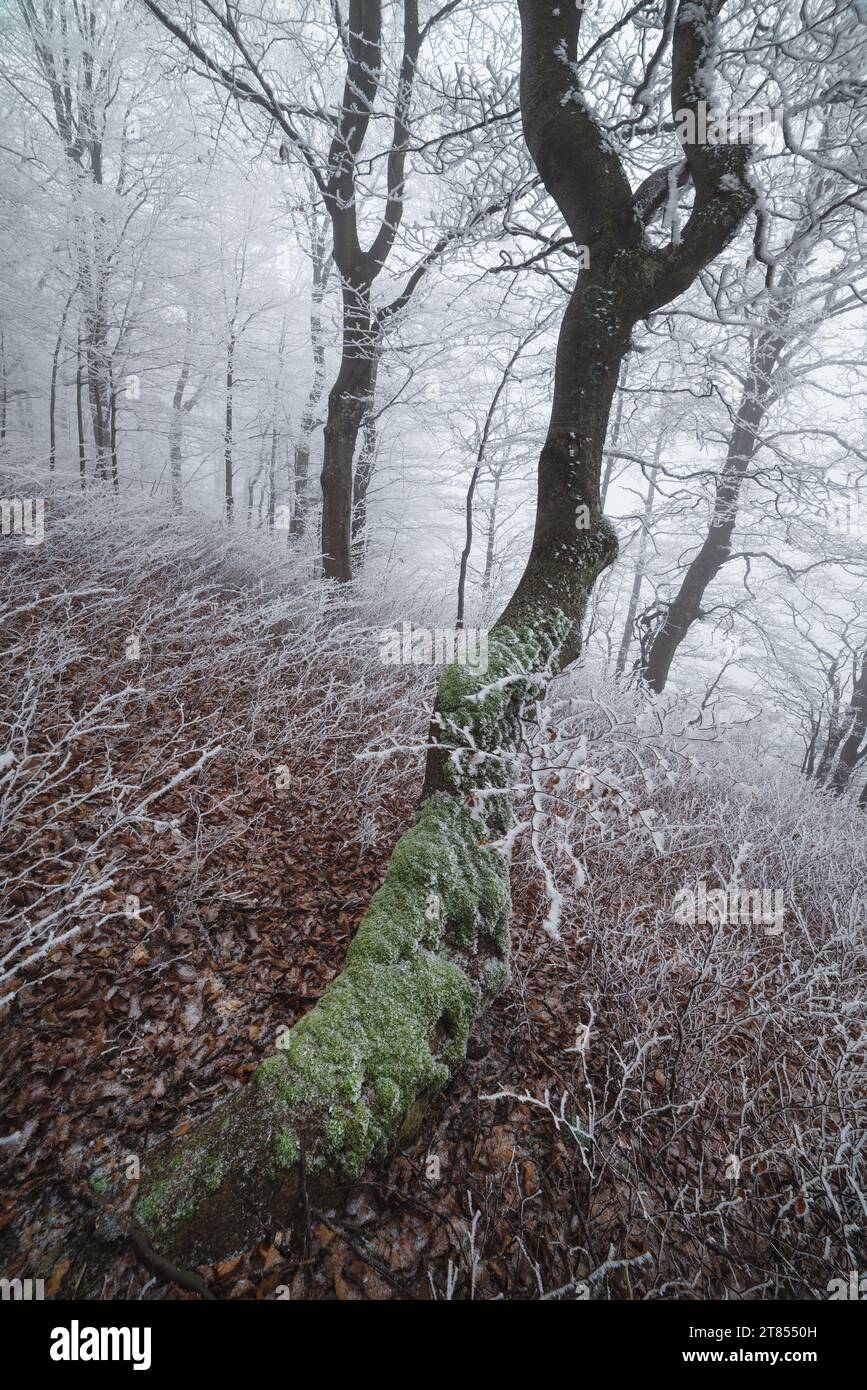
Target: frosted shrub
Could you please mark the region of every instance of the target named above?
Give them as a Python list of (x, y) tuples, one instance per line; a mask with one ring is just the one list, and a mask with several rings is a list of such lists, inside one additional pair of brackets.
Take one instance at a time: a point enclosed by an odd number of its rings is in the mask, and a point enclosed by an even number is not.
[[(580, 1200), (562, 1237), (575, 1274), (583, 1278), (611, 1257), (653, 1256), (624, 1279), (612, 1274), (603, 1297), (825, 1297), (829, 1279), (864, 1264), (867, 1045), (865, 931), (865, 822), (853, 808), (819, 793), (742, 731), (720, 745), (690, 726), (685, 702), (646, 702), (583, 670), (557, 682), (527, 728), (524, 836), (518, 835), (514, 881), (536, 905), (535, 920), (554, 943), (529, 955), (519, 987), (524, 998), (538, 969), (553, 986), (563, 1046), (555, 1057), (569, 1094), (532, 1096), (533, 1113), (559, 1135), (582, 1128)], [(694, 924), (678, 920), (677, 897), (702, 879), (711, 890), (750, 887), (778, 893), (785, 907), (779, 932), (767, 932), (758, 921), (710, 913)], [(502, 1089), (527, 1102), (525, 1078), (508, 1077)]]

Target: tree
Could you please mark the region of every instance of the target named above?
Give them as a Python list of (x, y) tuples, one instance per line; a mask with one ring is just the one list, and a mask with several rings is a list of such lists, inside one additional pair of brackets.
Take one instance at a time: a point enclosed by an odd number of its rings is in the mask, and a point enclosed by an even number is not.
[[(848, 790), (855, 770), (867, 755), (867, 657), (862, 645), (853, 649), (848, 634), (844, 634), (844, 649), (833, 655), (816, 643), (812, 643), (823, 667), (826, 686), (819, 709), (811, 711), (810, 736), (801, 770), (820, 784), (840, 796)], [(824, 722), (824, 741), (819, 752), (819, 742)], [(848, 702), (843, 703), (848, 682)]]
[[(763, 272), (764, 285), (746, 306), (748, 368), (742, 379), (740, 399), (733, 413), (725, 458), (715, 482), (715, 497), (705, 537), (685, 570), (673, 598), (662, 606), (662, 619), (641, 657), (641, 673), (652, 691), (664, 690), (678, 648), (702, 616), (705, 597), (722, 569), (734, 556), (732, 543), (744, 487), (763, 448), (765, 426), (774, 407), (793, 385), (803, 386), (803, 372), (797, 370), (798, 357), (829, 317), (843, 318), (863, 302), (855, 284), (864, 272), (863, 251), (856, 232), (863, 172), (857, 152), (865, 113), (856, 100), (860, 89), (838, 79), (837, 72), (816, 61), (813, 99), (803, 103), (804, 133), (822, 117), (815, 148), (808, 151), (794, 137), (791, 121), (784, 121), (785, 138), (793, 156), (783, 164), (787, 176), (761, 210), (756, 245), (755, 270)], [(806, 164), (802, 212), (793, 219), (791, 209), (791, 179), (798, 176), (798, 163)], [(771, 231), (778, 222), (790, 232), (781, 246), (771, 247)], [(847, 20), (856, 49), (864, 42), (854, 15)], [(838, 44), (842, 35), (835, 32), (831, 43)], [(788, 79), (778, 71), (776, 78), (783, 84)], [(855, 157), (840, 159), (851, 148)]]
[[(71, 217), (77, 264), (77, 290), (83, 322), (81, 337), (98, 477), (117, 479), (116, 416), (116, 386), (112, 369), (110, 281), (125, 225), (112, 225), (110, 197), (105, 197), (106, 171), (105, 137), (109, 108), (114, 98), (117, 80), (118, 50), (123, 19), (122, 7), (112, 6), (104, 16), (88, 3), (37, 6), (35, 0), (17, 0), (31, 42), (36, 70), (49, 95), (49, 119), (65, 153), (72, 207)], [(118, 203), (124, 199), (122, 167), (112, 190)]]
[(300, 536), (304, 535), (310, 501), (309, 492), (309, 475), (311, 439), (317, 424), (320, 405), (325, 383), (325, 344), (322, 320), (323, 305), (331, 269), (331, 256), (325, 225), (325, 217), (317, 214), (315, 208), (311, 208), (307, 217), (312, 278), (310, 313), (310, 341), (313, 364), (313, 376), (305, 403), (294, 448), (293, 471), (293, 498), (290, 521), (290, 534)]
[[(681, 293), (734, 236), (756, 199), (748, 173), (749, 149), (741, 145), (684, 146), (695, 202), (680, 239), (661, 247), (649, 244), (646, 226), (668, 199), (673, 166), (658, 169), (633, 192), (622, 162), (583, 97), (577, 82), (581, 11), (518, 0), (522, 26), (521, 105), (526, 141), (546, 186), (576, 240), (590, 247), (589, 267), (578, 278), (561, 324), (550, 425), (539, 463), (537, 517), (531, 552), (522, 578), (490, 637), (487, 672), (453, 664), (439, 683), (423, 798), (413, 826), (401, 839), (349, 952), (346, 966), (313, 1010), (285, 1035), (277, 1052), (205, 1124), (156, 1157), (136, 1208), (136, 1217), (159, 1247), (195, 1258), (228, 1248), (295, 1202), (359, 1177), (367, 1162), (420, 1120), (426, 1101), (463, 1058), (472, 1021), (508, 978), (509, 895), (506, 864), (492, 843), (507, 830), (511, 814), (510, 784), (522, 703), (580, 651), (580, 621), (596, 577), (615, 555), (616, 538), (600, 507), (600, 471), (610, 406), (633, 325)], [(680, 3), (656, 64), (671, 40), (671, 100), (673, 111), (693, 111), (709, 97), (721, 0)]]
[[(651, 470), (648, 479), (642, 515), (640, 519), (638, 551), (623, 633), (617, 655), (615, 670), (620, 675), (624, 671), (631, 641), (645, 570), (656, 490), (654, 478), (654, 470)], [(663, 436), (660, 431), (657, 443), (655, 463), (658, 466)]]
[[(283, 21), (264, 6), (242, 19), (238, 11), (202, 0), (202, 8), (214, 23), (203, 37), (195, 4), (188, 25), (175, 20), (155, 0), (143, 0), (149, 11), (183, 46), (202, 74), (226, 88), (241, 107), (250, 106), (265, 114), (281, 134), (280, 158), (285, 162), (299, 161), (310, 177), (331, 225), (331, 255), (340, 280), (342, 341), (339, 369), (328, 396), (322, 472), (322, 574), (343, 583), (352, 577), (353, 505), (362, 514), (367, 479), (353, 491), (353, 466), (359, 437), (373, 409), (378, 360), (388, 326), (408, 305), (428, 271), (454, 242), (504, 202), (470, 207), (462, 224), (445, 230), (402, 275), (403, 285), (390, 301), (376, 308), (371, 295), (397, 244), (404, 213), (414, 94), (420, 54), (432, 31), (456, 9), (460, 0), (448, 0), (422, 24), (417, 0), (402, 0), (402, 37), (390, 67), (381, 0), (350, 0), (345, 21), (338, 6), (331, 7), (344, 69), (340, 95), (333, 108), (282, 96), (287, 76), (272, 64), (272, 30)], [(390, 137), (386, 146), (368, 153), (366, 179), (361, 172), (369, 131), (384, 97), (390, 101)], [(365, 246), (368, 200), (384, 204)], [(329, 70), (330, 44), (315, 60), (317, 80)], [(384, 165), (385, 189), (380, 189), (377, 170)], [(372, 461), (369, 447), (362, 462), (368, 472)], [(392, 92), (385, 91), (386, 75), (392, 77)]]

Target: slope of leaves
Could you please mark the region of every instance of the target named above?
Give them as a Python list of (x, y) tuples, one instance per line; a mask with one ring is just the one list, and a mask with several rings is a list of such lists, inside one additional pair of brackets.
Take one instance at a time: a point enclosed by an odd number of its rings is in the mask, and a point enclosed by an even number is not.
[[(741, 735), (721, 747), (691, 725), (683, 702), (644, 704), (588, 670), (558, 681), (527, 721), (514, 857), (515, 981), (488, 1014), (457, 1081), (436, 1101), (417, 1139), (356, 1189), (345, 1203), (202, 1272), (222, 1298), (533, 1298), (824, 1297), (828, 1280), (864, 1264), (865, 956), (864, 825)], [(105, 1192), (132, 1203), (137, 1162), (165, 1132), (182, 1133), (254, 1068), (341, 968), (350, 938), (414, 804), (432, 672), (379, 666), (376, 636), (398, 601), (327, 594), (305, 575), (306, 561), (280, 544), (87, 496), (86, 502), (56, 494), (43, 548), (3, 538), (4, 687), (0, 777), (4, 975), (1, 1260), (6, 1275), (46, 1276), (50, 1293), (89, 1292), (116, 1298), (195, 1296), (152, 1278), (129, 1250), (113, 1249), (95, 1277), (91, 1218)], [(774, 936), (752, 921), (685, 925), (674, 920), (674, 897), (697, 880), (782, 891), (785, 929)]]

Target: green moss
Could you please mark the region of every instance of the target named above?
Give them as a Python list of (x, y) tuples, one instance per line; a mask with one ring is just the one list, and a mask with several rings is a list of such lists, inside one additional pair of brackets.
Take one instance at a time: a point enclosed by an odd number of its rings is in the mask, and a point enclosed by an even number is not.
[(48, 1280), (65, 1252), (63, 1246), (55, 1246), (40, 1257), (35, 1267), (34, 1278)]
[(281, 1038), (278, 1052), (259, 1067), (254, 1078), (266, 1104), (320, 1118), (312, 1150), (347, 1179), (358, 1177), (371, 1157), (385, 1149), (400, 1122), (421, 1096), (435, 1093), (464, 1058), (470, 1027), (480, 1008), (507, 977), (509, 896), (505, 867), (497, 855), (479, 844), (482, 827), (454, 797), (441, 793), (427, 800), (394, 852), (381, 890), (375, 895), (349, 952), (345, 968), (312, 1011)]
[[(144, 1192), (135, 1206), (135, 1218), (143, 1228), (154, 1235), (166, 1234), (195, 1214), (205, 1195), (217, 1192), (230, 1166), (231, 1156), (221, 1147), (217, 1147), (210, 1130), (206, 1130), (172, 1156), (166, 1163), (163, 1176)], [(220, 1131), (215, 1127), (214, 1135)]]
[(104, 1170), (98, 1170), (90, 1176), (89, 1182), (92, 1189), (99, 1195), (106, 1195), (111, 1191), (114, 1185), (110, 1174)]
[(272, 1145), (275, 1161), (280, 1168), (292, 1170), (299, 1161), (301, 1152), (298, 1136), (291, 1129), (283, 1128), (278, 1133)]
[(153, 1233), (157, 1233), (164, 1228), (167, 1208), (170, 1198), (170, 1184), (164, 1180), (155, 1183), (145, 1195), (140, 1198), (135, 1207), (135, 1215), (138, 1222), (147, 1230)]
[(224, 1163), (221, 1157), (215, 1156), (207, 1159), (203, 1166), (203, 1180), (207, 1190), (213, 1192), (219, 1188), (224, 1172)]
[(492, 833), (503, 833), (510, 823), (512, 770), (519, 729), (518, 716), (522, 702), (537, 697), (545, 686), (550, 661), (566, 637), (572, 625), (563, 613), (557, 612), (542, 624), (515, 629), (504, 627), (493, 631), (488, 642), (488, 669), (484, 674), (471, 667), (454, 662), (444, 673), (438, 687), (437, 712), (440, 722), (439, 742), (451, 751), (444, 764), (444, 779), (450, 791), (462, 798), (473, 795), (484, 823)]

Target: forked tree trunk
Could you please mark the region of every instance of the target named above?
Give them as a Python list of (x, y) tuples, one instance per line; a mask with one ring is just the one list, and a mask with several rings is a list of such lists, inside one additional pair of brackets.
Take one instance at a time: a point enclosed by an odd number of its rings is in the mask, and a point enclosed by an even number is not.
[[(315, 1007), (283, 1037), (277, 1051), (205, 1123), (155, 1155), (143, 1182), (135, 1214), (154, 1246), (176, 1258), (200, 1262), (242, 1245), (274, 1224), (286, 1225), (301, 1197), (314, 1200), (360, 1177), (366, 1165), (418, 1125), (427, 1102), (462, 1062), (473, 1021), (508, 980), (510, 898), (507, 865), (493, 846), (510, 825), (513, 769), (522, 703), (541, 694), (548, 677), (579, 653), (581, 621), (593, 582), (616, 553), (616, 538), (600, 507), (600, 467), (611, 402), (633, 324), (681, 292), (729, 240), (752, 204), (744, 149), (686, 150), (696, 187), (695, 208), (678, 246), (655, 252), (642, 241), (641, 219), (668, 194), (669, 172), (660, 171), (633, 196), (619, 161), (573, 87), (580, 11), (519, 0), (523, 30), (521, 101), (526, 138), (543, 179), (579, 243), (590, 245), (590, 270), (580, 276), (564, 317), (558, 345), (551, 422), (540, 460), (536, 524), (530, 556), (517, 590), (490, 634), (487, 671), (455, 663), (439, 681), (423, 795), (414, 823), (400, 841), (348, 953), (346, 966)], [(673, 104), (687, 107), (707, 98), (717, 0), (684, 0), (675, 23)]]
[(818, 781), (840, 795), (849, 787), (854, 770), (867, 754), (867, 744), (864, 739), (867, 734), (867, 656), (862, 656), (859, 669), (857, 662), (854, 666), (852, 692), (845, 718), (839, 715), (832, 723), (832, 729), (820, 769), (816, 776)]

